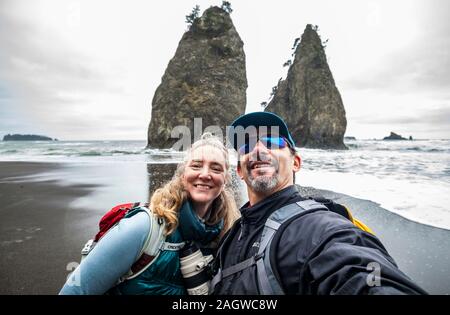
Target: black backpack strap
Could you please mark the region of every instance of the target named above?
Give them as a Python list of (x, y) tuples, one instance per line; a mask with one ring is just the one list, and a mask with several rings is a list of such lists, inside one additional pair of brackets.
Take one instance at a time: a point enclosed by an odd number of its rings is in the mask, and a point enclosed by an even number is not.
[(249, 258), (236, 264), (229, 267), (221, 271), (221, 278), (225, 278), (234, 274), (250, 267), (263, 260), (260, 259), (264, 256), (266, 247), (268, 246), (273, 235), (278, 228), (279, 224), (272, 220), (267, 220), (265, 224), (269, 229), (264, 228), (263, 233), (261, 237), (260, 246), (257, 254), (252, 256)]
[[(269, 218), (266, 222), (262, 233), (260, 246), (259, 250), (259, 254), (263, 255), (262, 259), (257, 260), (257, 271), (258, 281), (260, 293), (264, 295), (277, 294), (283, 294), (283, 291), (277, 280), (274, 275), (274, 274), (270, 265), (270, 244), (276, 232), (280, 226), (280, 223)], [(294, 204), (287, 207), (294, 208), (298, 207)]]
[(275, 234), (281, 225), (286, 222), (295, 217), (319, 210), (329, 210), (323, 205), (313, 200), (308, 199), (291, 204), (281, 208), (272, 213), (267, 220), (263, 229), (260, 250), (260, 252), (264, 252), (263, 258), (257, 262), (257, 271), (260, 294), (265, 295), (282, 295), (284, 292), (275, 274), (270, 261), (271, 251), (271, 246), (270, 246)]

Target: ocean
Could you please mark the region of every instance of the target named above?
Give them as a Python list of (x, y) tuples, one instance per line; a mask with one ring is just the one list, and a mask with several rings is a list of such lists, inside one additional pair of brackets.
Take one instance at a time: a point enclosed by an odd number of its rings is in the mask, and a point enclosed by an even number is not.
[[(298, 148), (302, 161), (302, 169), (296, 174), (296, 183), (302, 186), (309, 186), (319, 189), (328, 190), (375, 202), (387, 210), (413, 221), (450, 230), (450, 140), (383, 141), (379, 140), (350, 140), (345, 142), (350, 150), (325, 150)], [(107, 165), (116, 162), (156, 164), (178, 163), (183, 158), (183, 153), (170, 150), (145, 149), (146, 141), (57, 141), (53, 142), (39, 141), (2, 141), (0, 145), (0, 161), (54, 162), (63, 163), (101, 163)], [(236, 162), (236, 156), (232, 156), (232, 164)]]

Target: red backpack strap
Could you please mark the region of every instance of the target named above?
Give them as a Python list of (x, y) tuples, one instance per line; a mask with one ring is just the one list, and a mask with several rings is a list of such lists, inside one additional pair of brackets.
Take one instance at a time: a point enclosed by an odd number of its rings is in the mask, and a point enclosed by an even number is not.
[(119, 205), (114, 207), (110, 210), (100, 219), (99, 226), (99, 231), (94, 238), (94, 242), (98, 242), (101, 237), (110, 229), (116, 224), (132, 209), (140, 204), (138, 201), (134, 203), (128, 203)]
[(137, 261), (132, 265), (131, 270), (133, 274), (137, 274), (138, 273), (151, 263), (156, 256), (150, 255), (143, 253)]

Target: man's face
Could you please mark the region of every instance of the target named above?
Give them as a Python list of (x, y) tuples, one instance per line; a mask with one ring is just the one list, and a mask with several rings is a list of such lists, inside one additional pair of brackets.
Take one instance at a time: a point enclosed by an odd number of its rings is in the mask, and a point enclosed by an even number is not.
[[(276, 145), (278, 136), (276, 135), (269, 136), (265, 135), (259, 135), (258, 141), (254, 140), (253, 143), (257, 143), (254, 147), (250, 146), (248, 153), (244, 151), (239, 154), (238, 174), (247, 183), (250, 200), (252, 195), (261, 195), (266, 196), (271, 194), (293, 184), (293, 172), (297, 172), (300, 168), (301, 161), (299, 156), (291, 152), (284, 139), (278, 143), (282, 145)], [(266, 141), (269, 139), (274, 141)]]

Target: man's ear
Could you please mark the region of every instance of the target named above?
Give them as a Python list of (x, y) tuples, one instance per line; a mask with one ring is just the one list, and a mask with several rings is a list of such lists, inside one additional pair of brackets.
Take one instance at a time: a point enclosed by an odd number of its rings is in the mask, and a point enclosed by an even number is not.
[(298, 172), (300, 170), (301, 166), (301, 157), (297, 154), (295, 154), (293, 160), (293, 170), (294, 172)]

